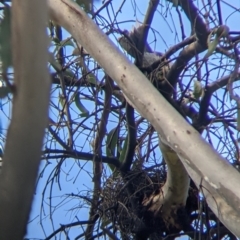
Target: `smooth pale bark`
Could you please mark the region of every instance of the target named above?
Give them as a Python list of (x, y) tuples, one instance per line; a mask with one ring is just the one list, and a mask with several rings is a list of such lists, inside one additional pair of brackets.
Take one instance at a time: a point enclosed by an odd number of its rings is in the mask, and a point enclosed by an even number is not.
[(48, 0), (50, 18), (69, 31), (79, 44), (82, 45), (115, 81), (142, 116), (149, 120), (161, 137), (162, 142), (166, 144), (176, 152), (187, 170), (189, 175), (203, 192), (210, 207), (229, 230), (240, 238), (240, 209), (239, 205), (240, 199), (240, 174), (206, 142), (202, 138), (196, 130), (192, 128), (158, 92), (138, 69), (124, 57), (116, 47), (82, 10), (75, 4), (67, 0)]
[[(159, 139), (159, 146), (165, 161), (167, 165), (167, 178), (165, 184), (160, 186), (158, 193), (157, 194), (155, 190), (150, 196), (145, 197), (142, 203), (146, 210), (153, 213), (153, 216), (161, 215), (162, 219), (164, 219), (166, 223), (180, 228), (176, 214), (180, 208), (184, 208), (185, 207), (189, 189), (190, 181), (188, 174), (186, 170), (175, 151), (172, 150), (169, 146), (165, 144)], [(136, 50), (141, 52), (138, 43), (138, 38), (141, 37), (141, 32), (145, 23), (139, 27), (128, 33), (127, 32), (128, 36), (131, 40), (131, 42), (124, 36), (118, 39), (121, 46), (128, 54), (134, 57)], [(155, 62), (155, 61), (160, 60), (160, 56), (153, 52), (147, 42), (146, 42), (144, 47), (145, 49), (142, 59), (143, 66), (149, 66)], [(170, 69), (169, 63), (161, 69), (163, 77)], [(130, 102), (130, 100), (126, 97), (127, 101)]]
[(170, 224), (180, 229), (179, 222), (176, 217), (178, 209), (185, 207), (190, 183), (190, 180), (187, 172), (175, 151), (171, 149), (167, 144), (163, 144), (160, 139), (159, 143), (160, 149), (167, 165), (167, 178), (165, 183), (160, 190), (157, 195), (155, 190), (149, 197), (145, 198), (142, 203), (147, 209), (147, 210), (151, 212), (156, 216), (160, 214), (167, 224)]
[(11, 28), (12, 40), (12, 50), (14, 73), (14, 93), (12, 114), (12, 118), (7, 135), (7, 139), (3, 161), (3, 165), (0, 177), (0, 240), (15, 240), (23, 239), (26, 232), (26, 228), (32, 202), (40, 160), (42, 146), (45, 128), (47, 126), (50, 85), (50, 81), (47, 67), (48, 53), (47, 49), (48, 45), (48, 41), (46, 33), (47, 11), (47, 6), (46, 1), (32, 0), (26, 0), (22, 1), (16, 0), (12, 0), (12, 24)]

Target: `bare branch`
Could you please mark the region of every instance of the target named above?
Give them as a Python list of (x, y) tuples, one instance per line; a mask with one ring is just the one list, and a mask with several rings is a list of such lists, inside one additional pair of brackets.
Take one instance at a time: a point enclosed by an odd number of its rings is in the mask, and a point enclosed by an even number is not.
[[(231, 76), (230, 74), (230, 76), (226, 76), (222, 78), (217, 80), (210, 84), (205, 88), (204, 95), (201, 101), (200, 106), (198, 118), (196, 122), (195, 123), (195, 127), (198, 129), (203, 127), (201, 126), (204, 126), (208, 124), (208, 120), (209, 120), (207, 117), (208, 110), (211, 98), (213, 93), (219, 89), (227, 85)], [(238, 73), (234, 80), (236, 81), (240, 76), (240, 72), (238, 72)]]
[(79, 221), (68, 224), (62, 225), (56, 230), (46, 238), (44, 239), (46, 240), (50, 240), (56, 235), (60, 232), (64, 231), (66, 228), (70, 228), (76, 226), (90, 224), (94, 224), (97, 220), (99, 217), (99, 215), (96, 215), (94, 219), (90, 221)]
[[(159, 0), (149, 0), (149, 4), (145, 17), (142, 27), (139, 28), (140, 33), (138, 41), (138, 45), (137, 48), (141, 54), (141, 58), (139, 59), (138, 60), (137, 66), (142, 66), (143, 55), (145, 47), (146, 42), (147, 40), (148, 34), (153, 18), (155, 12), (159, 3)], [(140, 30), (141, 28), (141, 32)]]
[[(97, 127), (97, 133), (96, 137), (94, 141), (94, 152), (93, 169), (93, 173), (94, 175), (93, 180), (94, 184), (93, 191), (93, 197), (91, 206), (89, 214), (89, 221), (91, 221), (94, 217), (96, 213), (98, 205), (98, 202), (100, 194), (101, 188), (102, 167), (102, 162), (98, 161), (94, 159), (102, 155), (102, 142), (106, 133), (106, 126), (111, 109), (112, 88), (113, 82), (109, 77), (106, 77), (105, 99), (104, 100), (104, 108), (100, 122), (100, 123)], [(88, 224), (86, 231), (86, 238), (88, 239), (93, 236), (94, 224)]]
[[(49, 156), (46, 158), (50, 159), (62, 158), (70, 158), (84, 160), (89, 161), (93, 161), (93, 159), (98, 162), (101, 162), (114, 165), (117, 169), (118, 168), (120, 167), (120, 163), (118, 159), (117, 158), (102, 156), (95, 156), (95, 160), (94, 158), (94, 154), (83, 152), (74, 151), (68, 150), (62, 150), (54, 149), (56, 150), (48, 149), (43, 152), (45, 154), (57, 154), (59, 155)], [(41, 158), (44, 159), (44, 157)]]
[(174, 87), (178, 80), (179, 75), (187, 64), (193, 57), (207, 49), (207, 38), (209, 33), (204, 23), (200, 17), (197, 9), (193, 3), (192, 0), (181, 0), (177, 3), (181, 6), (192, 25), (192, 28), (197, 37), (198, 41), (191, 44), (183, 50), (180, 53), (176, 61), (171, 68), (167, 76), (167, 78), (170, 84), (165, 84), (164, 88), (162, 92), (164, 93), (164, 92), (171, 96), (172, 92), (172, 87), (173, 85)]
[[(220, 156), (216, 153), (214, 149), (202, 139), (198, 132), (191, 127), (165, 100), (138, 69), (132, 64), (118, 51), (114, 45), (97, 27), (77, 5), (72, 2), (65, 0), (48, 0), (51, 18), (67, 29), (73, 36), (99, 63), (105, 70), (117, 83), (127, 97), (134, 105), (141, 115), (150, 121), (159, 134), (163, 142), (176, 152), (190, 175), (198, 187), (203, 186), (203, 192), (209, 205), (214, 212), (225, 225), (229, 229), (238, 236), (240, 236), (240, 231), (238, 221), (240, 218), (240, 211), (236, 204), (240, 199), (240, 192), (236, 192), (236, 189), (240, 189), (240, 175), (235, 169)], [(186, 59), (190, 59), (196, 52), (203, 51), (205, 46), (203, 48), (199, 42), (197, 46), (191, 46), (191, 54), (185, 55)], [(94, 44), (96, 39), (98, 39), (98, 44)], [(204, 153), (203, 157), (199, 152)]]

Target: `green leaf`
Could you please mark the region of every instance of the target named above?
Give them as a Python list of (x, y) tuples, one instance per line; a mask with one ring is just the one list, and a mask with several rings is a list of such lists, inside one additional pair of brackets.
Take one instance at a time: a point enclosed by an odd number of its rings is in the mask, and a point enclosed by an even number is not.
[(68, 39), (63, 40), (59, 43), (61, 47), (70, 46), (74, 48), (75, 48), (75, 45), (71, 38), (66, 38)]
[(9, 6), (7, 5), (5, 5), (4, 12), (3, 10), (4, 16), (1, 22), (0, 23), (0, 55), (2, 62), (2, 68), (4, 72), (12, 65), (11, 48), (11, 10)]
[(109, 219), (104, 215), (103, 214), (102, 221), (101, 228), (104, 228), (111, 223), (111, 220)]
[(203, 94), (203, 87), (200, 81), (196, 80), (194, 80), (194, 85), (193, 94), (194, 98), (198, 100)]
[(117, 128), (114, 128), (108, 133), (106, 143), (106, 153), (108, 157), (115, 157), (116, 155), (116, 149), (119, 136), (119, 127), (115, 127)]
[(52, 41), (57, 44), (60, 44), (60, 40), (56, 37), (55, 37), (51, 39), (53, 40)]
[[(116, 157), (117, 146), (119, 135), (119, 127), (115, 127), (117, 128), (114, 128), (108, 133), (106, 143), (106, 155), (109, 157)], [(108, 165), (112, 171), (112, 173), (115, 169), (115, 166), (111, 164), (108, 164)]]
[(89, 112), (84, 106), (81, 102), (80, 98), (80, 94), (79, 93), (75, 95), (75, 99), (74, 100), (77, 107), (82, 113), (79, 115), (82, 117), (87, 117), (89, 116)]
[(127, 153), (128, 147), (128, 136), (127, 136), (124, 142), (124, 145), (120, 153), (120, 155), (119, 160), (121, 164), (125, 159)]
[(98, 83), (96, 78), (94, 74), (90, 73), (89, 73), (86, 78), (87, 82), (91, 83), (92, 84), (97, 85), (97, 83)]
[(49, 62), (54, 69), (58, 72), (62, 72), (63, 73), (65, 77), (74, 78), (75, 76), (75, 74), (69, 69), (67, 69), (63, 71), (62, 67), (55, 59), (52, 54), (48, 54), (51, 56), (49, 58)]
[(88, 13), (92, 13), (92, 5), (94, 1), (95, 0), (76, 0), (76, 3), (80, 4), (78, 5), (82, 7), (84, 11)]
[(212, 33), (211, 33), (208, 38), (207, 42), (208, 46), (208, 50), (205, 56), (203, 57), (206, 58), (207, 58), (212, 55), (212, 54), (215, 50), (218, 44), (220, 38), (219, 38), (216, 34), (214, 39), (215, 40), (211, 41), (211, 37)]
[(72, 42), (72, 38), (68, 38), (61, 41), (59, 41), (59, 39), (55, 37), (53, 38), (52, 39), (52, 40), (55, 44), (56, 42), (56, 48), (53, 53), (56, 54), (56, 52), (57, 52), (63, 47), (70, 46), (74, 48), (75, 48), (75, 45), (73, 41)]
[[(217, 28), (217, 29), (215, 28), (209, 35), (207, 41), (208, 46), (208, 50), (204, 58), (208, 58), (215, 50), (221, 38), (228, 37), (229, 33), (229, 28), (227, 26), (223, 25), (222, 25)], [(215, 37), (212, 41), (211, 38), (215, 36)]]

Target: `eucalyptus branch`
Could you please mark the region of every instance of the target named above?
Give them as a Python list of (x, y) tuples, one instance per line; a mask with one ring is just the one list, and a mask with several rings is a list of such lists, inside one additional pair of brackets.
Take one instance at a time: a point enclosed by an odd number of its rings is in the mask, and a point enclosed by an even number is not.
[(121, 166), (120, 169), (123, 173), (127, 173), (130, 169), (133, 159), (135, 151), (136, 143), (136, 131), (134, 115), (134, 109), (130, 104), (126, 102), (126, 115), (128, 134), (128, 138), (127, 149), (125, 157)]
[(239, 57), (240, 53), (238, 48), (236, 47), (238, 46), (234, 46), (235, 59), (235, 63), (234, 70), (233, 70), (229, 79), (227, 87), (230, 95), (230, 98), (234, 100), (238, 103), (238, 106), (240, 106), (240, 98), (238, 94), (234, 94), (233, 90), (233, 86), (232, 85), (235, 80), (238, 76), (238, 74), (240, 63), (240, 59)]
[[(106, 126), (111, 109), (112, 88), (113, 82), (106, 74), (106, 86), (105, 91), (104, 108), (102, 113), (102, 117), (100, 121), (100, 123), (97, 127), (97, 134), (94, 143), (94, 150), (93, 171), (93, 180), (94, 184), (93, 191), (93, 197), (91, 207), (89, 213), (89, 221), (94, 217), (97, 211), (98, 202), (100, 194), (101, 188), (102, 167), (102, 162), (96, 161), (95, 158), (101, 156), (102, 152), (101, 148), (102, 146), (102, 142), (106, 134)], [(86, 229), (86, 238), (88, 239), (93, 235), (94, 225), (95, 224), (88, 224), (87, 228)]]
[(173, 46), (166, 51), (167, 52), (163, 54), (160, 59), (156, 61), (150, 65), (149, 66), (140, 68), (144, 73), (145, 71), (149, 73), (151, 72), (155, 69), (162, 63), (163, 59), (168, 59), (176, 52), (182, 48), (196, 41), (196, 37), (194, 35), (187, 38), (181, 42)]
[(162, 93), (166, 93), (166, 95), (171, 96), (174, 88), (173, 87), (175, 86), (182, 71), (187, 65), (187, 64), (193, 57), (202, 52), (206, 50), (208, 48), (203, 48), (201, 44), (198, 43), (200, 42), (193, 42), (180, 52), (180, 53), (175, 62), (171, 67), (170, 70), (167, 75), (168, 83), (167, 82), (163, 88)]
[(144, 66), (144, 61), (143, 61), (146, 56), (143, 56), (147, 53), (152, 53), (152, 51), (148, 43), (147, 42), (148, 33), (153, 19), (154, 13), (156, 12), (158, 4), (159, 4), (159, 0), (149, 0), (149, 5), (146, 13), (145, 18), (141, 26), (134, 28), (133, 31), (129, 32), (126, 29), (123, 33), (123, 36), (118, 39), (119, 42), (122, 47), (126, 50), (129, 55), (133, 56), (136, 60), (136, 66), (140, 67)]
[[(117, 169), (118, 168), (120, 167), (120, 163), (118, 159), (117, 158), (102, 156), (95, 156), (95, 159), (94, 158), (94, 154), (84, 152), (80, 152), (75, 150), (65, 150), (51, 149), (47, 149), (43, 151), (43, 154), (49, 155), (46, 157), (50, 159), (63, 158), (70, 158), (82, 160), (91, 161), (96, 160), (94, 161), (99, 162), (101, 162), (114, 165)], [(42, 160), (45, 159), (47, 159), (43, 156), (42, 155)], [(55, 154), (52, 156), (48, 154), (50, 154)]]
[(58, 135), (52, 128), (51, 126), (48, 126), (48, 130), (52, 135), (55, 140), (57, 140), (57, 141), (64, 149), (69, 150), (70, 148)]
[(67, 120), (67, 126), (69, 138), (68, 139), (68, 146), (71, 148), (73, 148), (73, 135), (72, 120), (70, 110), (69, 111), (70, 105), (69, 100), (67, 95), (66, 92), (66, 88), (64, 79), (60, 75), (60, 83), (62, 91), (63, 94), (59, 96), (61, 99), (62, 104), (63, 112), (66, 116)]
[[(47, 0), (49, 7), (49, 11), (51, 18), (68, 30), (72, 35), (103, 68), (118, 85), (130, 101), (134, 104), (134, 108), (145, 118), (149, 120), (159, 134), (161, 141), (175, 151), (189, 174), (196, 184), (202, 191), (210, 207), (213, 211), (225, 225), (229, 229), (238, 236), (240, 236), (240, 230), (236, 220), (240, 218), (240, 211), (237, 204), (240, 198), (240, 193), (235, 191), (240, 188), (240, 174), (228, 163), (207, 143), (202, 139), (198, 132), (191, 127), (167, 102), (136, 67), (129, 61), (125, 57), (114, 45), (74, 2), (67, 0)], [(188, 51), (192, 51), (188, 58), (180, 61), (190, 59), (198, 53), (204, 50), (200, 43), (197, 46), (193, 45)], [(200, 151), (204, 153), (204, 157), (198, 152)], [(95, 43), (98, 38), (98, 44)]]
[(204, 51), (208, 48), (207, 44), (207, 40), (209, 33), (209, 32), (200, 16), (199, 17), (198, 11), (192, 0), (181, 0), (177, 2), (181, 6), (192, 25), (192, 27), (196, 35), (198, 40), (196, 42), (192, 43), (187, 47), (181, 51), (175, 62), (172, 66), (167, 76), (167, 78), (170, 84), (165, 84), (163, 92), (165, 92), (170, 96), (172, 95), (172, 91), (173, 87), (177, 83), (179, 76), (182, 71), (187, 65), (188, 62), (195, 56), (200, 53)]
[(106, 228), (102, 228), (104, 234), (105, 234), (110, 238), (108, 239), (115, 240), (119, 240), (119, 238), (117, 236), (116, 237), (114, 233), (109, 230), (111, 229)]
[[(228, 85), (229, 81), (229, 80), (231, 77), (231, 75), (229, 75), (215, 81), (207, 86), (206, 87), (204, 91), (204, 95), (200, 103), (200, 106), (198, 118), (196, 122), (196, 126), (197, 128), (201, 128), (201, 126), (204, 126), (208, 121), (207, 115), (210, 102), (212, 95), (215, 92), (221, 88)], [(239, 79), (240, 75), (240, 71), (238, 71), (233, 81), (237, 81)]]
[[(178, 3), (179, 6), (181, 6), (184, 12), (188, 18), (192, 26), (192, 29), (196, 35), (200, 43), (203, 47), (207, 47), (207, 37), (209, 33), (208, 29), (207, 29), (206, 25), (203, 21), (198, 12), (198, 10), (196, 6), (194, 5), (193, 0), (179, 0)], [(173, 2), (173, 0), (168, 0), (169, 2)]]
[(185, 207), (188, 194), (189, 187), (190, 181), (188, 174), (186, 170), (175, 151), (171, 149), (171, 148), (161, 141), (161, 137), (159, 140), (159, 145), (163, 156), (168, 168), (167, 176), (167, 180), (163, 186), (159, 188), (159, 194), (154, 193), (149, 197), (144, 199), (143, 204), (148, 210), (154, 214), (161, 212), (161, 216), (165, 222), (173, 226), (176, 226), (180, 224), (180, 222), (176, 214), (178, 210)]
[(139, 36), (137, 49), (140, 53), (140, 57), (138, 60), (137, 66), (142, 66), (143, 55), (145, 47), (147, 40), (149, 29), (151, 25), (153, 18), (155, 12), (156, 12), (158, 4), (159, 4), (159, 0), (149, 0), (149, 3), (147, 11), (145, 15), (145, 18), (143, 23), (141, 27), (139, 27), (139, 31), (141, 29)]
[(99, 217), (99, 215), (96, 215), (94, 219), (90, 221), (89, 220), (87, 221), (79, 221), (68, 224), (61, 225), (61, 226), (47, 237), (46, 236), (45, 240), (50, 240), (59, 233), (63, 231), (68, 228), (71, 228), (76, 226), (90, 224), (94, 224), (97, 220)]

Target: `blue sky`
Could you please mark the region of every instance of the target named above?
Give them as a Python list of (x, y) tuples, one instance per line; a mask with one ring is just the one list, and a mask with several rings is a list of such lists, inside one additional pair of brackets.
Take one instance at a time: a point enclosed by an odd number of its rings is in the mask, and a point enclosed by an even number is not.
[[(52, 204), (56, 209), (53, 214), (54, 224), (54, 228), (57, 229), (60, 224), (65, 224), (78, 220), (73, 218), (74, 214), (77, 214), (79, 220), (88, 220), (88, 209), (81, 205), (82, 202), (77, 198), (74, 200), (69, 201), (67, 194), (72, 193), (78, 194), (91, 188), (92, 188), (92, 180), (91, 178), (92, 166), (91, 162), (87, 162), (81, 161), (77, 164), (75, 160), (69, 159), (64, 164), (64, 171), (67, 172), (74, 167), (76, 169), (69, 174), (62, 174), (61, 187), (61, 192), (57, 184), (53, 184), (52, 193)], [(165, 52), (170, 47), (181, 41), (181, 35), (175, 33), (180, 29), (176, 11), (172, 10), (171, 15), (168, 13), (163, 17), (164, 14), (156, 13), (152, 26), (152, 29), (149, 33), (148, 41), (151, 45), (152, 49), (156, 51)], [(121, 30), (125, 29), (130, 30), (136, 25), (136, 22), (142, 22), (144, 18), (144, 14), (149, 2), (145, 1), (138, 2), (138, 7), (136, 10), (133, 4), (134, 1), (126, 1), (122, 11), (118, 16), (117, 21), (122, 23), (118, 25)], [(39, 206), (41, 206), (42, 190), (45, 185), (45, 180), (51, 172), (54, 167), (54, 163), (53, 166), (48, 166), (44, 172), (42, 179), (39, 183), (34, 202), (33, 209), (30, 219), (34, 220), (29, 224), (28, 233), (28, 237), (44, 238), (44, 234), (40, 225), (39, 218)], [(225, 5), (223, 8), (223, 18), (228, 26), (230, 26), (232, 31), (238, 30), (237, 20), (240, 19), (237, 13), (229, 14), (233, 11)], [(50, 234), (53, 230), (48, 214), (50, 210), (46, 203), (45, 208), (46, 215), (45, 220), (41, 222), (46, 232), (46, 235)], [(187, 37), (191, 31), (189, 21), (183, 17), (184, 27)], [(70, 236), (78, 235), (82, 230), (79, 228), (71, 232)], [(115, 9), (118, 9), (122, 2), (118, 0), (113, 2)], [(103, 10), (102, 14), (107, 18), (109, 13)], [(110, 38), (115, 42), (115, 36)], [(50, 185), (46, 191), (50, 192)], [(88, 144), (85, 149), (91, 148)], [(44, 167), (46, 163), (42, 163), (42, 167)], [(63, 234), (61, 239), (65, 239)], [(85, 171), (80, 168), (84, 167)], [(160, 7), (158, 11), (162, 11)], [(76, 174), (78, 176), (75, 180)], [(81, 206), (81, 212), (79, 209)]]
[[(53, 185), (49, 184), (46, 190), (46, 198), (51, 190), (52, 194), (52, 207), (54, 207), (53, 219), (54, 223), (54, 229), (57, 229), (61, 224), (65, 224), (76, 221), (78, 220), (72, 216), (77, 215), (79, 220), (88, 220), (88, 209), (79, 198), (69, 201), (68, 194), (72, 193), (77, 194), (87, 191), (92, 187), (92, 177), (91, 179), (92, 166), (91, 162), (77, 161), (69, 158), (62, 166), (62, 172), (60, 175), (61, 191), (57, 183), (53, 183)], [(29, 224), (27, 238), (32, 238), (43, 239), (53, 231), (53, 227), (49, 217), (50, 209), (48, 205), (48, 200), (46, 199), (43, 208), (46, 216), (40, 216), (39, 211), (43, 195), (42, 194), (44, 188), (48, 177), (52, 172), (55, 166), (55, 159), (48, 164), (44, 160), (42, 163), (40, 169), (45, 169), (40, 179), (36, 192)], [(165, 14), (161, 14), (161, 8), (159, 8), (159, 12), (156, 13), (149, 36), (148, 41), (151, 45), (152, 49), (156, 51), (164, 52), (170, 47), (177, 43), (181, 40), (181, 34), (176, 35), (176, 29), (179, 30), (179, 24), (176, 12), (175, 10), (171, 11), (172, 16), (169, 13)], [(125, 29), (130, 30), (135, 26), (136, 22), (142, 22), (148, 5), (148, 1), (138, 1), (136, 9), (134, 6), (134, 1), (127, 0), (121, 12), (118, 16), (117, 21), (122, 23), (118, 25), (121, 30)], [(233, 11), (225, 4), (223, 7), (223, 18), (226, 24), (231, 27), (230, 31), (235, 31), (239, 30), (239, 24), (240, 16), (238, 11), (230, 15)], [(10, 114), (11, 108), (7, 99), (2, 99), (3, 109), (1, 117), (3, 128), (6, 129), (8, 125), (8, 114)], [(190, 32), (190, 25), (186, 17), (183, 21), (187, 37)], [(118, 9), (122, 2), (123, 1), (118, 0), (113, 1), (114, 9)], [(71, 232), (72, 236), (80, 234), (82, 230), (79, 228)], [(233, 2), (236, 7), (236, 1), (238, 2), (238, 7), (240, 7), (240, 1), (238, 0), (232, 0), (227, 2), (229, 3)], [(58, 93), (55, 89), (52, 95), (58, 100)], [(84, 151), (88, 151), (90, 147), (89, 144), (85, 144)], [(109, 15), (104, 10), (102, 13), (107, 19)], [(68, 50), (70, 55), (73, 49), (69, 48)], [(62, 235), (58, 239), (64, 239), (66, 238)], [(115, 38), (112, 35), (111, 39), (116, 42)], [(96, 10), (101, 5), (96, 4)], [(110, 12), (111, 18), (115, 17)], [(2, 133), (6, 134), (5, 129)], [(46, 230), (44, 235), (43, 228)], [(80, 137), (77, 141), (81, 141)], [(44, 220), (40, 223), (40, 219)]]
[[(55, 206), (56, 204), (56, 210), (53, 214), (55, 230), (61, 225), (58, 224), (66, 224), (71, 222), (78, 221), (72, 217), (74, 214), (78, 213), (77, 215), (79, 220), (88, 220), (88, 213), (89, 209), (82, 207), (80, 212), (79, 207), (82, 201), (77, 198), (74, 200), (69, 201), (69, 199), (65, 194), (73, 193), (78, 194), (82, 191), (86, 191), (92, 188), (92, 180), (91, 176), (92, 168), (92, 162), (79, 162), (80, 168), (75, 160), (68, 159), (65, 163), (63, 168), (64, 172), (68, 172), (70, 168), (75, 168), (75, 171), (71, 170), (70, 176), (68, 176), (69, 180), (67, 180), (66, 174), (62, 174), (61, 181), (61, 192), (59, 189), (57, 184), (53, 184), (53, 188), (48, 187), (46, 196), (48, 196), (50, 189), (53, 197), (52, 200), (52, 205)], [(52, 164), (52, 166), (48, 166), (44, 172), (42, 179), (39, 183), (36, 194), (34, 200), (33, 208), (30, 219), (31, 223), (29, 224), (27, 237), (32, 238), (30, 237), (44, 238), (45, 236), (42, 230), (39, 220), (39, 207), (41, 206), (42, 196), (42, 192), (45, 186), (45, 180), (52, 171), (56, 164)], [(127, 1), (125, 5), (121, 14), (119, 13), (118, 22), (125, 22), (119, 25), (122, 30), (126, 29), (131, 30), (135, 24), (136, 20), (142, 22), (144, 15), (140, 13), (142, 12), (143, 14), (148, 4), (140, 4), (141, 9), (136, 12), (136, 17), (133, 13), (131, 1)], [(45, 220), (41, 223), (46, 231), (46, 235), (49, 235), (53, 230), (51, 222), (49, 216), (50, 209), (45, 205), (44, 209), (46, 213)], [(70, 233), (72, 237), (81, 233), (81, 229), (77, 228)], [(120, 6), (122, 1), (114, 1), (114, 6)], [(79, 175), (76, 179), (73, 185), (73, 181), (72, 181), (79, 172), (81, 171)], [(86, 171), (80, 169), (83, 165)], [(86, 144), (87, 151), (90, 146)], [(42, 169), (45, 165), (45, 163), (42, 163)], [(68, 210), (74, 208), (73, 212)], [(112, 40), (116, 42), (114, 38), (112, 36)], [(69, 52), (73, 51), (69, 48)], [(58, 95), (58, 93), (54, 93), (54, 95)], [(89, 110), (92, 106), (88, 106)], [(62, 239), (65, 239), (62, 234)], [(103, 15), (107, 14), (102, 13)], [(78, 141), (82, 139), (80, 138)], [(115, 7), (117, 9), (119, 8)], [(67, 32), (66, 35), (67, 38)]]

